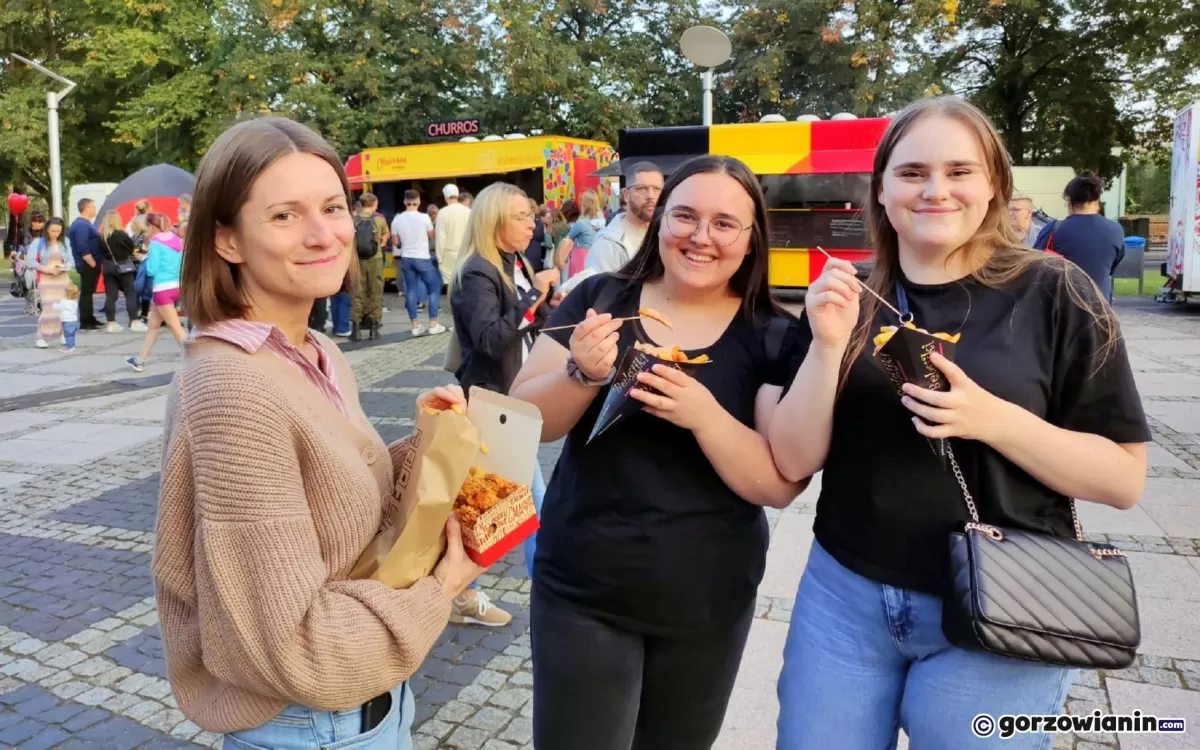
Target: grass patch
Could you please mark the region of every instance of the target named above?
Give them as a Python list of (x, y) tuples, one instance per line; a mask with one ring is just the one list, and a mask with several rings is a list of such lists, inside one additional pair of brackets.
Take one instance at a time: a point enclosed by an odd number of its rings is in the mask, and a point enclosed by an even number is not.
[[(1144, 270), (1142, 296), (1154, 296), (1167, 281), (1158, 268)], [(1138, 279), (1114, 279), (1113, 283), (1114, 289), (1114, 296), (1121, 297), (1138, 297)]]

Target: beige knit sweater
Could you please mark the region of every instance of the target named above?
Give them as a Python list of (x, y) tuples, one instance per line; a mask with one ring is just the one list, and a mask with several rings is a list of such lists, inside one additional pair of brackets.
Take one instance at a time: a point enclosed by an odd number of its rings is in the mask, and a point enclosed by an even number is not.
[(295, 364), (265, 350), (253, 354), (216, 339), (188, 342), (185, 363), (174, 379), (165, 429), (161, 492), (153, 570), (169, 679), (180, 710), (200, 727), (213, 732), (228, 732), (262, 725), (291, 702), (322, 710), (351, 709), (401, 683), (416, 671), (448, 622), (451, 603), (436, 580), (428, 576), (406, 590), (394, 590), (374, 581), (347, 581), (347, 572), (376, 532), (394, 487), (392, 456), (360, 408), (354, 375), (335, 346), (322, 337), (322, 345), (335, 364), (349, 420), (310, 383)]

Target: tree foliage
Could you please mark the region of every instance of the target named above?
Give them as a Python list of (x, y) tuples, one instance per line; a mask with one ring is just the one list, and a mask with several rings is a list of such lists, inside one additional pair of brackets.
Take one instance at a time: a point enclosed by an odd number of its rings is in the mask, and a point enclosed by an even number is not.
[(49, 194), (45, 94), (50, 82), (9, 55), (14, 52), (37, 60), (79, 84), (61, 107), (63, 184), (119, 180), (143, 165), (167, 161), (192, 170), (218, 132), (240, 119), (276, 112), (312, 124), (345, 155), (366, 147), (418, 142), (428, 121), (464, 116), (480, 116), (488, 133), (546, 132), (615, 142), (623, 127), (695, 124), (701, 116), (699, 71), (677, 51), (682, 30), (703, 21), (729, 32), (734, 57), (715, 72), (717, 121), (754, 121), (769, 113), (887, 115), (918, 97), (954, 92), (978, 103), (998, 124), (1016, 164), (1061, 164), (1115, 174), (1117, 145), (1150, 163), (1165, 163), (1171, 113), (1200, 94), (1200, 4), (1195, 0), (552, 0), (3, 0), (0, 12), (0, 182), (28, 184), (35, 193)]

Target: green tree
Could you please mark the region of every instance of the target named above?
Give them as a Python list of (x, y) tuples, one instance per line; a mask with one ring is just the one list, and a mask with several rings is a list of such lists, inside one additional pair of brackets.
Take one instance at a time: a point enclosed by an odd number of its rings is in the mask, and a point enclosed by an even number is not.
[(1113, 148), (1139, 146), (1139, 135), (1161, 116), (1160, 102), (1176, 94), (1186, 76), (1168, 73), (1178, 64), (1169, 41), (1182, 19), (1181, 4), (1164, 4), (1154, 0), (964, 0), (960, 10), (961, 36), (944, 44), (932, 70), (941, 84), (977, 102), (995, 121), (1017, 165), (1061, 164), (1092, 169), (1111, 180), (1120, 169), (1120, 159), (1112, 154)]
[(619, 129), (625, 127), (684, 124), (698, 120), (700, 92), (698, 72), (676, 49), (682, 31), (705, 17), (696, 0), (587, 0), (578, 3), (564, 0), (493, 0), (488, 9), (499, 19), (488, 40), (483, 63), (490, 81), (481, 91), (475, 105), (491, 133), (528, 132), (532, 129), (616, 142)]

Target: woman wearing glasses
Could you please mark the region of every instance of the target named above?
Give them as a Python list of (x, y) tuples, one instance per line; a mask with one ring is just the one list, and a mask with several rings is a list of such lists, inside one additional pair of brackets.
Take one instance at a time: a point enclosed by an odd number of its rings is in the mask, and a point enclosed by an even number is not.
[[(707, 155), (688, 162), (669, 180), (637, 256), (618, 273), (589, 277), (563, 299), (546, 327), (575, 326), (541, 335), (512, 388), (513, 395), (536, 404), (543, 414), (543, 441), (568, 437), (545, 498), (535, 562), (532, 614), (534, 678), (534, 741), (539, 750), (626, 750), (633, 748), (709, 749), (719, 732), (754, 612), (756, 589), (764, 572), (768, 533), (763, 506), (784, 507), (799, 493), (801, 483), (788, 482), (777, 472), (764, 435), (786, 373), (779, 351), (793, 322), (770, 299), (767, 278), (768, 248), (765, 203), (755, 176), (737, 160)], [(645, 408), (588, 441), (621, 357), (638, 340), (710, 355), (693, 378), (660, 364), (630, 392)], [(621, 324), (645, 306), (662, 312), (674, 327), (647, 319)]]
[[(464, 241), (465, 251), (451, 283), (451, 304), (455, 331), (462, 354), (456, 377), (468, 396), (473, 385), (506, 395), (547, 316), (549, 291), (560, 275), (557, 268), (535, 272), (522, 252), (529, 246), (535, 225), (528, 197), (517, 186), (500, 182), (487, 186), (474, 201)], [(512, 617), (491, 605), (484, 593), (470, 590), (456, 600), (451, 622), (503, 627)], [(532, 489), (536, 505), (540, 508), (545, 484), (537, 464)], [(533, 540), (526, 545), (529, 566), (532, 562)]]

